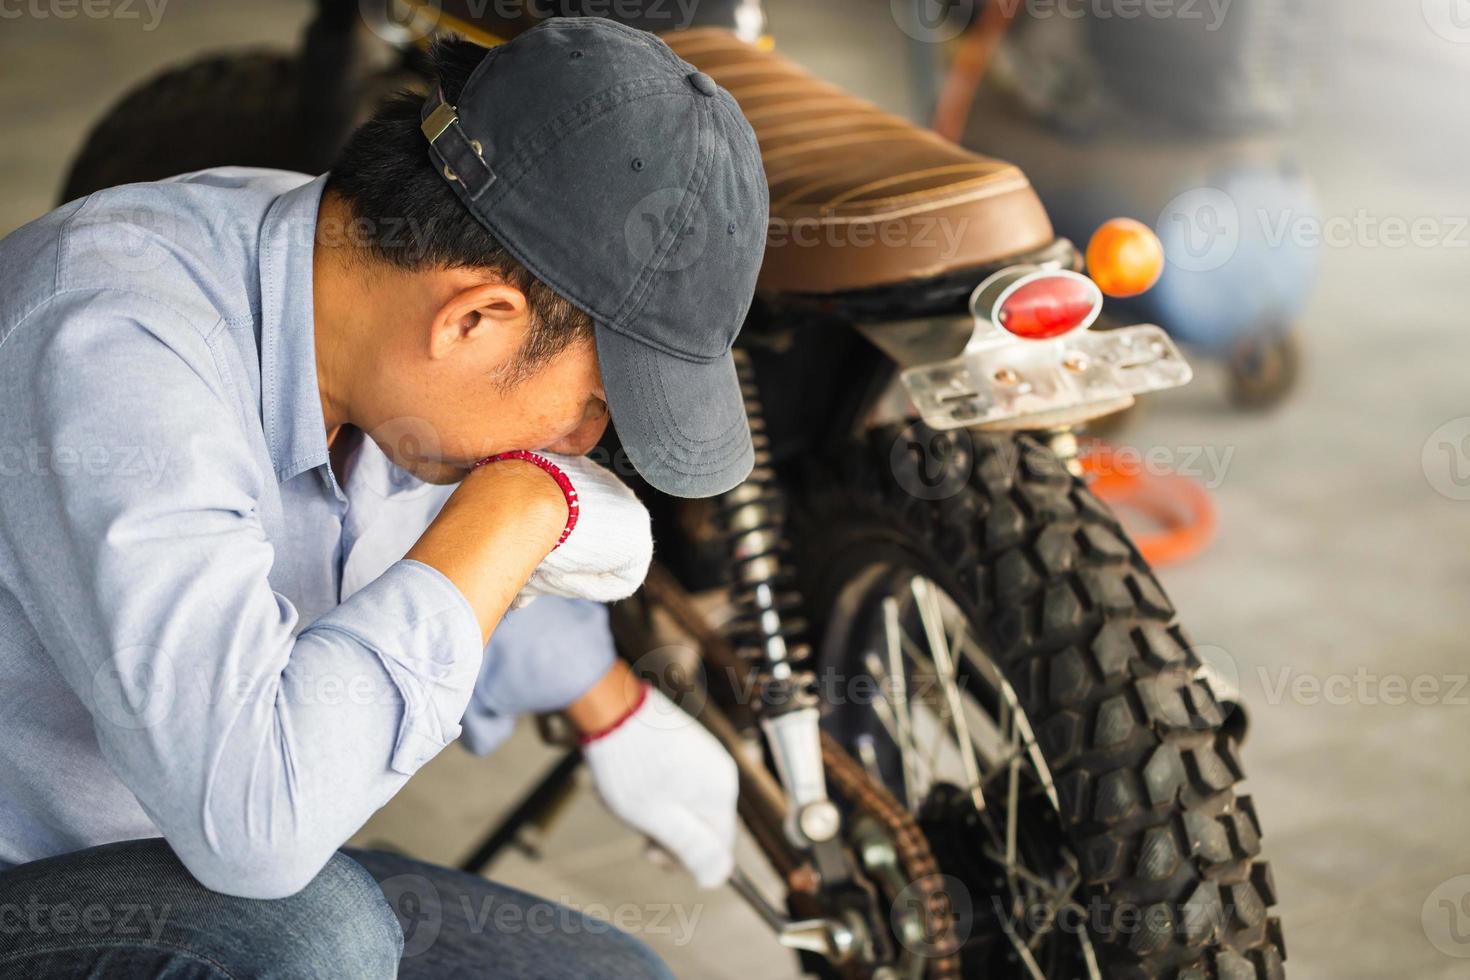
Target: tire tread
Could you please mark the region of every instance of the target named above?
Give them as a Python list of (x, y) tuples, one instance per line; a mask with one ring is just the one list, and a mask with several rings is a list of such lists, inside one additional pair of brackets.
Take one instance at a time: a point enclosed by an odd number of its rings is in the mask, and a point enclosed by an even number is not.
[[(834, 484), (819, 468), (813, 493), (820, 498), (817, 537), (833, 535), (840, 510), (868, 488), (861, 521), (885, 520), (938, 557), (956, 584), (962, 569), (977, 569), (969, 610), (1029, 713), (1057, 785), (1063, 823), (1069, 830), (1092, 899), (1144, 912), (1144, 919), (1168, 928), (1137, 928), (1099, 937), (1106, 976), (1264, 980), (1282, 977), (1285, 954), (1278, 921), (1267, 914), (1277, 900), (1268, 865), (1260, 860), (1260, 825), (1251, 798), (1234, 794), (1244, 774), (1221, 706), (1194, 673), (1201, 663), (1175, 619), (1175, 608), (1112, 513), (1042, 445), (1029, 437), (995, 438), (914, 428), (877, 430), (869, 436), (878, 470), (857, 474), (852, 452), (843, 461), (845, 482)], [(925, 501), (904, 489), (913, 484), (889, 452), (900, 439), (942, 454), (970, 473), (958, 495), (941, 501)]]

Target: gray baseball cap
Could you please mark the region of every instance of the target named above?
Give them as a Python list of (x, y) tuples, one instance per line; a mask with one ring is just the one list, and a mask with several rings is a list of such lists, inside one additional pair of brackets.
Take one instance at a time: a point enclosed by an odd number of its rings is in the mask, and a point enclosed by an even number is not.
[(600, 18), (557, 18), (489, 51), (452, 106), (436, 91), (424, 105), (423, 128), (434, 164), (477, 218), (529, 271), (593, 318), (601, 370), (614, 424), (632, 463), (654, 487), (676, 496), (708, 496), (730, 489), (748, 476), (754, 462), (750, 432), (730, 350), (751, 302), (764, 248), (768, 214), (768, 192), (757, 142), (734, 99), (708, 76), (682, 60), (655, 36)]

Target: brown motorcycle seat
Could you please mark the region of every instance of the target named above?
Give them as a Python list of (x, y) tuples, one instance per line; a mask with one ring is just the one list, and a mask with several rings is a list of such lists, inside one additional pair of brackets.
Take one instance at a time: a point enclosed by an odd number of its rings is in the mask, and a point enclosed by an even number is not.
[(759, 140), (771, 195), (770, 236), (758, 287), (765, 291), (834, 292), (898, 284), (992, 263), (1044, 247), (1054, 239), (1050, 220), (1024, 174), (1012, 164), (973, 153), (818, 78), (781, 55), (752, 45), (721, 29), (696, 29), (660, 35), (679, 56), (708, 74), (735, 96)]

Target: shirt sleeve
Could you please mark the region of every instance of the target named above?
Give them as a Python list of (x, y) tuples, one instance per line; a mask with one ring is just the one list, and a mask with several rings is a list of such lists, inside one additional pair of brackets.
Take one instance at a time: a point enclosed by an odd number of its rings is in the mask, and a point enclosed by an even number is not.
[[(0, 530), (11, 536), (27, 611), (57, 666), (92, 714), (101, 752), (193, 874), (209, 889), (252, 898), (278, 898), (304, 888), (343, 842), (431, 756), (456, 735), (483, 656), (478, 624), (466, 600), (448, 580), (428, 566), (402, 560), (333, 611), (303, 628), (290, 601), (270, 588), (273, 551), (259, 516), (269, 472), (261, 473), (252, 407), (236, 391), (213, 339), (184, 324), (159, 332), (172, 312), (149, 306), (124, 312), (111, 300), (71, 296), (40, 312), (46, 322), (25, 324), (25, 354), (13, 334), (4, 364), (4, 384), (11, 385), (0, 440), (42, 448), (50, 463), (25, 467), (0, 496)], [(119, 465), (140, 452), (158, 464), (140, 472)], [(62, 455), (102, 465), (61, 465)]]
[[(474, 692), (461, 721), (461, 741), (470, 751), (484, 755), (494, 750), (512, 734), (517, 716), (561, 710), (576, 700), (608, 672), (616, 656), (605, 606), (594, 602), (544, 596), (519, 611), (507, 613), (490, 637)], [(349, 598), (374, 580), (413, 544), (440, 511), (454, 487), (425, 485), (393, 464), (371, 440), (363, 440), (349, 469), (345, 489), (350, 502), (347, 529), (351, 541), (343, 572), (342, 594)]]
[(542, 596), (520, 610), (506, 614), (491, 636), (474, 694), (463, 719), (463, 741), (470, 750), (482, 755), (492, 751), (511, 734), (515, 716), (561, 710), (574, 702), (610, 670), (616, 655), (606, 606), (588, 601)]

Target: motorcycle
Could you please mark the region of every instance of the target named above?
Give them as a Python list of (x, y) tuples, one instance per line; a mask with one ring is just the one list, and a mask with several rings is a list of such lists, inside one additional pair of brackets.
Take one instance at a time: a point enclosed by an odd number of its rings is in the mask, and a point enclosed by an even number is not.
[[(748, 1), (701, 4), (694, 22), (662, 35), (676, 52), (732, 92), (759, 135), (772, 197), (768, 256), (736, 354), (757, 454), (747, 481), (713, 501), (663, 498), (622, 469), (650, 507), (661, 552), (644, 588), (612, 616), (621, 653), (720, 737), (740, 766), (740, 818), (784, 890), (774, 900), (738, 871), (732, 883), (808, 971), (824, 977), (1281, 978), (1285, 949), (1252, 799), (1240, 794), (1242, 718), (1229, 689), (1191, 647), (1161, 586), (1113, 514), (1090, 492), (1079, 463), (1077, 431), (1147, 392), (1186, 383), (1191, 370), (1164, 330), (1147, 324), (1100, 330), (1103, 295), (1075, 245), (1059, 237), (1019, 169), (962, 149), (821, 81), (765, 45)], [(421, 84), (421, 38), (446, 29), (492, 45), (536, 23), (536, 4), (504, 16), (483, 2), (409, 4), (407, 20), (365, 17), (356, 2), (322, 0), (300, 52), (226, 54), (162, 74), (125, 97), (90, 135), (67, 180), (67, 199), (107, 186), (228, 163), (321, 172), (355, 123), (391, 88)], [(577, 764), (575, 749), (464, 864), (480, 870), (528, 819), (547, 811)]]

